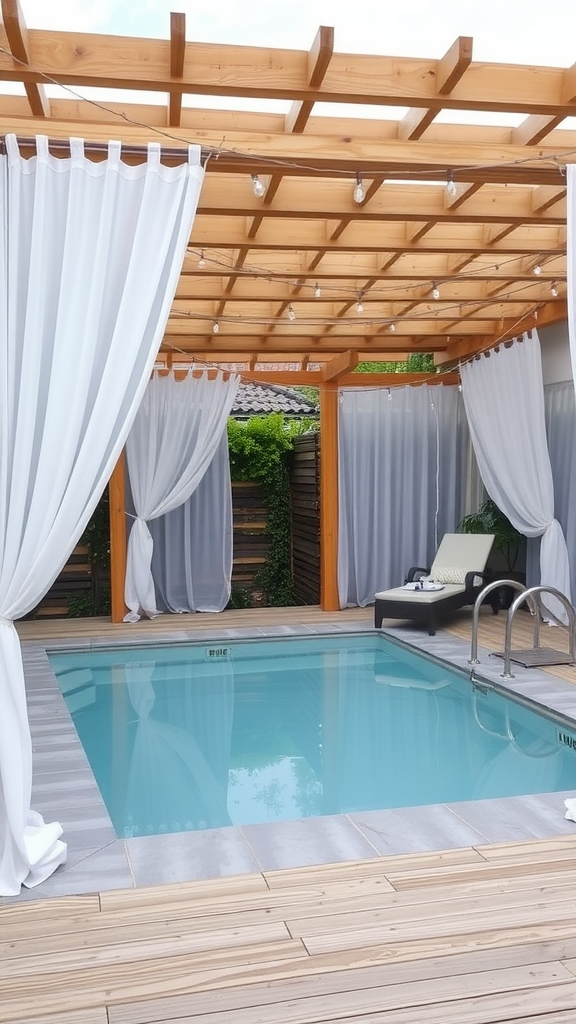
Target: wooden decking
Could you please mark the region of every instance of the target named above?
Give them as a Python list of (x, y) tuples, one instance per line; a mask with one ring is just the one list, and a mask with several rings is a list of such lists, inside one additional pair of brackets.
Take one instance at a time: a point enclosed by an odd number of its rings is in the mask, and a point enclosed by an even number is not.
[[(576, 834), (547, 840), (482, 846), (216, 879), (162, 887), (121, 890), (37, 901), (8, 902), (0, 906), (0, 1024), (187, 1024), (484, 1024), (573, 1024), (576, 1020)], [(22, 639), (134, 634), (134, 628), (146, 635), (151, 624), (111, 627), (104, 621), (20, 623)], [(226, 628), (323, 621), (318, 608), (227, 613)], [(481, 615), (480, 643), (494, 650), (501, 648), (504, 616)], [(217, 628), (223, 617), (178, 616), (162, 619), (162, 629)], [(469, 639), (470, 612), (454, 615), (449, 631)], [(519, 617), (517, 646), (530, 646), (531, 620)], [(352, 621), (370, 623), (372, 611), (340, 612)], [(559, 629), (545, 642), (560, 649), (566, 637)], [(573, 668), (552, 670), (576, 682)]]
[(329, 1024), (482, 1024), (505, 1021), (509, 1024), (572, 1024), (576, 1018), (576, 947), (574, 877), (576, 836), (551, 841), (489, 846), (243, 876), (151, 889), (127, 890), (0, 907), (1, 990), (0, 1021), (33, 1024), (186, 1024)]

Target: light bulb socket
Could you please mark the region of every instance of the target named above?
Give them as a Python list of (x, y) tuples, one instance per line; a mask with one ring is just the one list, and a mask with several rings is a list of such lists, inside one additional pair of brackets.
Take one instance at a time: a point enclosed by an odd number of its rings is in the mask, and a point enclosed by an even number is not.
[(363, 202), (365, 198), (365, 191), (364, 187), (360, 173), (357, 173), (356, 178), (356, 183), (354, 187), (353, 194), (353, 200), (359, 204)]
[(550, 291), (551, 291), (551, 294), (555, 299), (558, 295), (558, 289), (556, 283), (552, 283)]
[(251, 174), (251, 178), (253, 191), (255, 196), (260, 198), (264, 196), (266, 189), (264, 184), (260, 180), (257, 174)]
[(532, 271), (536, 276), (540, 276), (542, 272), (542, 267), (539, 265), (541, 264), (537, 264), (533, 267)]
[(214, 334), (218, 334), (220, 329), (218, 320), (215, 320), (213, 324), (212, 330)]
[(436, 300), (440, 298), (440, 292), (436, 282), (432, 282), (432, 297)]
[(314, 290), (314, 297), (318, 299), (321, 295), (321, 291), (320, 287), (318, 283), (316, 283)]
[(294, 321), (296, 319), (296, 315), (292, 306), (290, 305), (289, 304), (287, 311), (287, 316), (290, 321)]
[(198, 266), (201, 268), (205, 266), (206, 262), (204, 256), (204, 251), (202, 250), (201, 249), (198, 262)]

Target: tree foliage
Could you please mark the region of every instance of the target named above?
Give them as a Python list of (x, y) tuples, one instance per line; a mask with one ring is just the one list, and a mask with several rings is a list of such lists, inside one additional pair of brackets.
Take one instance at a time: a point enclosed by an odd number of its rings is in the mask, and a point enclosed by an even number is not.
[(427, 353), (416, 353), (409, 356), (407, 360), (403, 361), (385, 361), (363, 362), (359, 363), (355, 372), (372, 373), (435, 373), (436, 369), (432, 355)]
[(228, 438), (230, 457), (231, 476), (233, 481), (258, 481), (261, 485), (268, 513), (267, 533), (270, 540), (270, 547), (266, 564), (256, 575), (255, 583), (263, 592), (267, 604), (281, 606), (294, 604), (291, 568), (291, 506), (288, 467), (289, 456), (293, 449), (293, 438), (317, 426), (315, 420), (287, 421), (282, 413), (272, 413), (266, 416), (255, 416), (244, 422), (229, 419), (228, 424)]

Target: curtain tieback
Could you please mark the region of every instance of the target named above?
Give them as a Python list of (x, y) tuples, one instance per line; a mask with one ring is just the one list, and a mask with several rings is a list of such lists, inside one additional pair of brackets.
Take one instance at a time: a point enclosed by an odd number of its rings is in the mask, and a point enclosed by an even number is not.
[(4, 626), (13, 627), (14, 625), (14, 621), (8, 618), (1, 616), (0, 617), (0, 626)]

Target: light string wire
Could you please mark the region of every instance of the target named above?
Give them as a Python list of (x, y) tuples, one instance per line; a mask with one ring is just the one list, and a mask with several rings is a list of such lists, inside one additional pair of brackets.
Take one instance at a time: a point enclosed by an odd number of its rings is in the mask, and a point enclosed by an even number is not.
[[(118, 111), (106, 104), (87, 97), (23, 60), (13, 55), (10, 50), (0, 45), (0, 51), (17, 63), (49, 83), (67, 92), (76, 99), (88, 104), (127, 123), (174, 141), (190, 145), (190, 140), (156, 126), (129, 117), (122, 111)], [(312, 171), (320, 176), (324, 175), (348, 177), (350, 173), (339, 168), (318, 168), (297, 162), (259, 156), (224, 147), (224, 137), (218, 148), (206, 148), (204, 170), (212, 157), (217, 158), (221, 155), (233, 155), (247, 161), (263, 159), (276, 166)], [(576, 149), (557, 154), (545, 155), (503, 162), (456, 167), (452, 165), (441, 172), (444, 177), (465, 172), (488, 170), (493, 167), (503, 168), (529, 164), (550, 164), (557, 167), (561, 175), (566, 175), (565, 157), (576, 156)], [(438, 283), (443, 284), (450, 280), (456, 280), (464, 275), (439, 276)], [(431, 176), (430, 170), (410, 172), (411, 176), (427, 178)], [(415, 290), (419, 285), (406, 286), (406, 291)], [(493, 267), (501, 266), (508, 261), (502, 261)], [(262, 276), (271, 277), (270, 273), (264, 272)], [(312, 285), (303, 284), (302, 287), (312, 288)], [(326, 290), (330, 290), (332, 286), (326, 286)], [(515, 257), (508, 262), (514, 262)]]
[[(210, 250), (188, 246), (188, 254), (204, 258), (206, 263), (211, 263), (235, 276), (264, 280), (288, 285), (297, 288), (305, 288), (314, 292), (316, 285), (301, 282), (253, 264), (236, 267), (233, 262), (227, 262), (220, 256), (209, 256)], [(482, 276), (492, 270), (499, 270), (522, 259), (533, 258), (530, 254), (523, 256), (516, 255), (463, 272), (436, 276), (436, 283), (441, 286), (451, 283)], [(353, 299), (357, 298), (358, 290), (322, 283), (322, 291), (348, 293)], [(376, 294), (384, 294), (397, 290), (397, 285), (392, 284), (385, 286), (371, 287), (366, 294), (367, 299)], [(404, 291), (408, 292), (431, 287), (422, 281), (418, 283), (402, 285)], [(562, 257), (562, 253), (549, 253), (542, 256), (540, 266)], [(316, 267), (311, 270), (305, 269), (294, 274), (318, 275)], [(556, 275), (551, 271), (550, 276), (556, 283), (564, 278), (563, 272)], [(462, 300), (462, 304), (475, 302), (479, 299)], [(540, 281), (548, 281), (548, 277), (540, 277)], [(369, 277), (371, 272), (367, 271), (363, 276)], [(422, 296), (423, 301), (428, 297)]]
[[(558, 169), (560, 175), (564, 176), (566, 169), (566, 158), (576, 156), (576, 149), (555, 153), (526, 157), (507, 162), (456, 166), (452, 164), (441, 170), (405, 170), (411, 176), (431, 180), (435, 174), (442, 175), (438, 180), (446, 181), (449, 172), (453, 175), (489, 170), (496, 168), (509, 168), (527, 165), (548, 164)], [(185, 138), (161, 128), (131, 118), (122, 111), (116, 110), (103, 103), (87, 97), (42, 71), (28, 62), (17, 57), (8, 49), (0, 45), (0, 52), (11, 58), (15, 62), (45, 81), (67, 92), (76, 99), (89, 104), (129, 124), (139, 127), (173, 141), (183, 143), (188, 147), (191, 143), (189, 138)], [(350, 177), (352, 172), (340, 168), (320, 167), (304, 164), (293, 160), (281, 159), (224, 147), (225, 136), (219, 147), (202, 147), (206, 152), (206, 161), (221, 155), (233, 156), (246, 161), (261, 161), (275, 166), (309, 171), (319, 176)], [(378, 176), (383, 171), (364, 171), (365, 177)]]
[[(103, 103), (87, 97), (35, 67), (30, 63), (15, 56), (12, 51), (0, 45), (0, 51), (16, 63), (32, 72), (44, 81), (56, 86), (82, 102), (90, 105), (125, 122), (176, 142), (180, 142), (189, 147), (191, 140), (129, 117), (122, 111), (116, 110)], [(233, 149), (224, 149), (225, 136), (217, 149), (205, 147), (206, 153), (205, 168), (212, 157), (217, 158), (222, 154), (231, 155), (247, 161), (264, 160), (268, 163), (276, 166), (310, 171), (319, 176), (324, 175), (348, 177), (349, 172), (339, 168), (319, 168), (294, 161), (283, 160), (246, 153)], [(508, 162), (495, 162), (491, 164), (470, 165), (459, 167), (452, 165), (443, 172), (446, 177), (449, 170), (452, 175), (474, 171), (488, 170), (494, 167), (512, 167), (528, 164), (549, 164), (557, 167), (561, 175), (566, 176), (566, 157), (576, 156), (576, 149), (557, 154), (543, 155), (536, 157), (529, 157)], [(534, 313), (526, 312), (510, 330), (506, 330), (498, 339), (490, 341), (489, 345), (478, 351), (483, 353), (497, 346), (503, 338), (508, 338), (518, 325)], [(427, 169), (420, 171), (411, 171), (410, 176), (416, 178), (421, 177), (430, 180), (432, 171)], [(452, 279), (457, 280), (464, 275), (458, 275), (453, 278), (440, 278), (440, 284)], [(171, 345), (172, 350), (180, 352), (188, 357), (188, 353)], [(397, 318), (388, 318), (386, 322), (396, 322)], [(437, 380), (438, 372), (428, 378)], [(470, 362), (476, 355), (465, 361)], [(493, 264), (497, 268), (503, 264)], [(410, 288), (419, 288), (417, 284)], [(341, 317), (336, 323), (342, 323)], [(203, 319), (213, 319), (208, 316)], [(217, 369), (217, 364), (212, 364)], [(379, 172), (374, 171), (375, 176)]]

